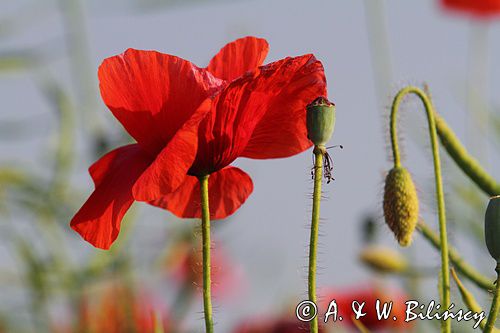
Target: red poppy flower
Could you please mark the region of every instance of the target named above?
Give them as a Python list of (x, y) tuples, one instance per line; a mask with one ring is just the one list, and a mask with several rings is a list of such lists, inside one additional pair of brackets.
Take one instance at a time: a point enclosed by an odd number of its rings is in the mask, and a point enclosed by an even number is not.
[[(406, 301), (409, 299), (404, 293), (394, 289), (388, 289), (376, 286), (366, 286), (364, 287), (357, 287), (354, 289), (344, 289), (337, 292), (328, 292), (324, 298), (324, 303), (320, 306), (326, 310), (331, 300), (336, 300), (337, 306), (338, 314), (343, 317), (342, 323), (354, 326), (353, 317), (354, 313), (352, 309), (352, 302), (356, 301), (360, 303), (366, 302), (363, 308), (363, 312), (367, 314), (358, 320), (369, 330), (383, 330), (395, 328), (412, 328), (413, 322), (405, 322)], [(391, 316), (386, 320), (379, 320), (376, 311), (376, 300), (380, 300), (381, 311), (385, 303), (393, 302)], [(396, 316), (396, 320), (392, 319)]]
[(209, 199), (212, 219), (221, 219), (235, 212), (243, 203), (253, 190), (251, 178), (240, 169), (228, 165), (240, 156), (259, 159), (287, 157), (303, 151), (312, 145), (306, 137), (305, 106), (319, 95), (326, 95), (326, 85), (322, 64), (311, 55), (288, 58), (261, 66), (269, 47), (265, 40), (247, 36), (228, 44), (212, 59), (207, 68), (200, 68), (181, 58), (152, 51), (128, 50), (123, 54), (106, 59), (99, 68), (100, 91), (104, 102), (137, 143), (115, 149), (98, 160), (89, 170), (97, 188), (72, 220), (71, 225), (85, 239), (97, 247), (108, 249), (118, 235), (122, 218), (134, 200), (143, 201), (167, 209), (179, 217), (192, 218), (201, 217), (200, 192), (197, 177), (209, 174)]
[(462, 12), (476, 16), (483, 17), (492, 16), (500, 14), (500, 0), (441, 0), (442, 5), (445, 9)]

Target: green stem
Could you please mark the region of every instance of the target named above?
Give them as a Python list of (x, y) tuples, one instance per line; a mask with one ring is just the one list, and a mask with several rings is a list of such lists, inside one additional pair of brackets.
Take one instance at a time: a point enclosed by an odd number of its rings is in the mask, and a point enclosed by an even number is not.
[[(314, 169), (314, 182), (313, 203), (310, 238), (309, 251), (309, 263), (308, 286), (309, 301), (316, 303), (317, 299), (316, 294), (316, 281), (317, 259), (317, 252), (318, 234), (320, 214), (321, 190), (322, 180), (323, 158), (323, 148), (316, 146), (314, 149), (315, 160)], [(314, 319), (310, 321), (310, 329), (311, 333), (318, 333), (318, 320), (316, 316)]]
[(493, 331), (494, 327), (500, 307), (500, 263), (498, 263), (496, 268), (497, 276), (495, 291), (493, 300), (491, 306), (490, 311), (484, 331), (486, 333), (490, 333)]
[[(396, 125), (396, 117), (401, 103), (404, 97), (409, 94), (414, 94), (419, 97), (423, 103), (427, 115), (430, 139), (431, 143), (434, 163), (435, 182), (440, 234), (441, 252), (441, 294), (441, 307), (446, 310), (450, 304), (450, 281), (448, 247), (446, 225), (445, 207), (443, 190), (441, 172), (441, 167), (434, 115), (434, 109), (430, 100), (424, 91), (416, 87), (408, 86), (399, 91), (395, 98), (391, 110), (390, 127), (391, 141), (393, 150), (394, 164), (398, 168), (401, 164), (397, 140)], [(451, 333), (451, 321), (441, 321), (441, 331), (447, 333)]]
[[(454, 269), (452, 267), (451, 272), (452, 276), (456, 283), (460, 293), (463, 301), (469, 310), (475, 313), (479, 313), (484, 312), (480, 306), (477, 302), (472, 293), (468, 290), (466, 288), (463, 284), (459, 279)], [(480, 330), (484, 330), (486, 324), (486, 320), (484, 318), (479, 324)], [(492, 331), (499, 333), (496, 329)]]
[[(488, 291), (494, 289), (494, 285), (493, 285), (488, 277), (486, 277), (480, 273), (471, 266), (461, 257), (456, 249), (450, 246), (449, 249), (449, 257), (451, 261), (455, 267), (460, 273), (466, 277), (477, 286), (482, 289)], [(439, 237), (426, 223), (421, 220), (418, 225), (418, 229), (422, 234), (435, 248), (439, 250), (441, 249), (441, 245)]]
[(437, 133), (445, 149), (458, 166), (480, 189), (490, 196), (494, 196), (500, 194), (500, 185), (492, 176), (488, 174), (478, 162), (478, 161), (471, 156), (469, 154), (455, 134), (448, 126), (444, 120), (436, 114), (435, 116)]
[(210, 215), (209, 206), (208, 183), (209, 175), (199, 177), (201, 197), (202, 217), (202, 240), (203, 262), (203, 297), (206, 333), (213, 333), (212, 305), (211, 302), (211, 262), (210, 252), (211, 248), (210, 231)]

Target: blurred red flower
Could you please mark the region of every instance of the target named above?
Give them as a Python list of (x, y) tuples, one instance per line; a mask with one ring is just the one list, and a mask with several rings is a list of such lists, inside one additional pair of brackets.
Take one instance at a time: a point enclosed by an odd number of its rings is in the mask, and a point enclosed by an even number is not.
[(445, 9), (450, 10), (457, 11), (472, 15), (477, 17), (485, 17), (492, 16), (500, 14), (500, 0), (441, 0), (442, 5)]
[[(232, 333), (306, 333), (310, 332), (309, 323), (300, 322), (298, 319), (278, 318), (279, 319), (264, 320), (257, 318), (253, 320), (242, 324), (237, 327)], [(318, 332), (323, 333), (324, 331), (322, 327), (320, 327)]]
[[(201, 296), (200, 286), (203, 286), (202, 275), (202, 261), (203, 263), (201, 244), (194, 245), (193, 242), (185, 241), (175, 245), (173, 251), (170, 251), (166, 262), (169, 275), (174, 281), (183, 286), (198, 290)], [(238, 266), (233, 263), (227, 255), (222, 244), (215, 243), (212, 251), (211, 266), (212, 293), (216, 299), (235, 297), (244, 290), (245, 281), (243, 272)]]
[[(405, 302), (410, 299), (404, 293), (397, 290), (376, 286), (365, 286), (352, 289), (344, 289), (337, 291), (329, 292), (325, 293), (324, 302), (321, 307), (326, 311), (331, 300), (335, 300), (338, 307), (338, 314), (344, 318), (341, 323), (349, 325), (354, 327), (353, 318), (354, 313), (352, 307), (353, 300), (361, 303), (366, 302), (362, 310), (367, 315), (358, 319), (368, 330), (382, 330), (398, 328), (407, 329), (411, 328), (414, 324), (405, 322), (406, 310), (406, 306)], [(382, 310), (385, 303), (393, 302), (391, 313), (387, 320), (379, 320), (377, 315), (376, 306), (377, 300), (380, 300), (380, 309)], [(331, 325), (332, 318), (330, 317), (329, 321)], [(396, 316), (396, 320), (392, 319)], [(340, 324), (340, 321), (335, 322)]]
[(165, 333), (170, 332), (171, 327), (165, 310), (148, 295), (144, 293), (135, 294), (134, 291), (121, 285), (109, 287), (96, 299), (85, 296), (81, 299), (76, 325), (70, 326), (65, 328), (61, 326), (54, 328), (55, 332), (65, 333), (74, 332), (113, 333), (133, 332), (142, 333), (150, 333), (154, 332), (156, 320), (161, 320)]
[(221, 219), (235, 212), (253, 191), (252, 179), (240, 169), (228, 166), (239, 156), (260, 159), (287, 157), (303, 151), (311, 145), (306, 135), (305, 106), (319, 95), (326, 95), (326, 83), (322, 64), (311, 55), (286, 58), (261, 67), (269, 49), (266, 40), (253, 37), (246, 37), (228, 44), (212, 59), (207, 68), (199, 68), (190, 62), (174, 56), (153, 51), (128, 50), (124, 53), (104, 60), (98, 71), (102, 98), (111, 111), (137, 143), (118, 148), (105, 155), (89, 168), (96, 189), (71, 221), (71, 227), (96, 247), (108, 249), (118, 235), (122, 218), (134, 200), (147, 202), (166, 209), (180, 217), (193, 218), (201, 216), (200, 197), (197, 176), (211, 174), (209, 181), (210, 208), (213, 219)]

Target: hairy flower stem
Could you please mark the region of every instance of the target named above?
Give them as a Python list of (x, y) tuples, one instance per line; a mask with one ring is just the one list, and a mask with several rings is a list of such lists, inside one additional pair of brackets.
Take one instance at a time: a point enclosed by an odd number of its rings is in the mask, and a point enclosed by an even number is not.
[(500, 307), (500, 263), (498, 263), (496, 269), (497, 275), (496, 284), (493, 301), (492, 302), (489, 315), (483, 332), (487, 333), (491, 333), (493, 331), (494, 327)]
[[(434, 109), (430, 100), (426, 93), (417, 87), (409, 86), (399, 91), (394, 100), (391, 108), (390, 129), (391, 140), (395, 167), (401, 167), (400, 155), (397, 141), (396, 122), (397, 113), (404, 97), (409, 94), (414, 94), (420, 98), (424, 105), (427, 116), (429, 131), (434, 163), (434, 170), (439, 223), (441, 250), (441, 284), (440, 282), (441, 309), (447, 309), (450, 304), (450, 283), (449, 260), (446, 224), (445, 206), (441, 173), (441, 167), (434, 114)], [(446, 333), (451, 333), (451, 321), (443, 321), (441, 323), (441, 332)]]
[[(309, 263), (308, 286), (308, 290), (309, 300), (315, 303), (317, 302), (316, 291), (316, 281), (317, 259), (317, 248), (320, 213), (321, 192), (323, 163), (323, 155), (324, 147), (315, 146), (314, 151), (315, 158), (314, 171), (314, 182), (313, 203), (310, 238), (309, 251)], [(318, 333), (318, 321), (317, 316), (312, 320), (310, 322), (310, 329), (311, 333)]]
[(201, 198), (202, 216), (202, 240), (203, 262), (203, 292), (204, 312), (206, 333), (213, 333), (212, 305), (211, 300), (211, 261), (210, 252), (211, 248), (210, 229), (210, 215), (209, 206), (208, 183), (209, 175), (199, 177)]
[[(450, 246), (449, 249), (449, 256), (450, 260), (453, 264), (458, 272), (459, 272), (480, 288), (487, 291), (494, 289), (494, 286), (489, 278), (483, 275), (475, 269), (469, 264), (461, 257), (456, 249)], [(417, 228), (421, 233), (436, 249), (440, 250), (441, 246), (439, 235), (428, 226), (425, 222), (421, 220), (418, 224)]]

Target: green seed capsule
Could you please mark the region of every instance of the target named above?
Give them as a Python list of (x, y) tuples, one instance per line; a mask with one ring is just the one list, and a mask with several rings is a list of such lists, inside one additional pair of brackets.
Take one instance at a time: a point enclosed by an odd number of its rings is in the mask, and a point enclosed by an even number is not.
[(381, 273), (400, 273), (406, 271), (408, 267), (408, 263), (406, 259), (403, 255), (396, 251), (392, 249), (387, 247), (377, 246), (370, 246), (363, 249), (359, 255), (360, 261), (374, 270)]
[(404, 167), (394, 167), (389, 173), (386, 178), (384, 193), (383, 209), (386, 223), (393, 232), (396, 238), (401, 246), (409, 246), (412, 240), (412, 236), (418, 221), (419, 209), (419, 203), (416, 189), (409, 172)]
[(308, 138), (317, 146), (324, 146), (330, 139), (333, 133), (335, 124), (335, 105), (324, 97), (318, 97), (306, 107), (307, 111), (306, 122), (308, 134)]
[(500, 196), (496, 196), (491, 198), (487, 207), (485, 215), (485, 239), (488, 250), (491, 256), (498, 262), (500, 262)]

